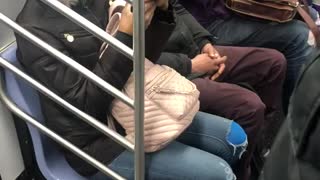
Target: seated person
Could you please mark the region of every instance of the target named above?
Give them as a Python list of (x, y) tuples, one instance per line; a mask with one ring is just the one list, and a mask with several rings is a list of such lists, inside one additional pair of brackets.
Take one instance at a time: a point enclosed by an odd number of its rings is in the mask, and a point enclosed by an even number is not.
[[(237, 177), (244, 180), (248, 179), (250, 172), (249, 166), (254, 148), (261, 133), (262, 123), (269, 123), (264, 121), (265, 112), (279, 111), (281, 107), (281, 95), (283, 83), (285, 77), (286, 63), (284, 56), (276, 50), (260, 48), (230, 47), (217, 46), (213, 47), (212, 42), (213, 36), (205, 30), (176, 0), (171, 0), (177, 13), (176, 21), (177, 25), (157, 63), (167, 65), (172, 67), (183, 75), (187, 77), (193, 76), (193, 81), (200, 92), (200, 110), (212, 114), (216, 114), (223, 117), (234, 120), (240, 124), (245, 130), (248, 136), (249, 144), (248, 148), (237, 169)], [(236, 85), (240, 83), (245, 83), (254, 88), (255, 92)], [(199, 78), (195, 78), (196, 75), (203, 75)], [(216, 74), (211, 72), (216, 70)]]
[(283, 102), (284, 111), (287, 111), (289, 100), (300, 71), (300, 69), (312, 51), (314, 43), (308, 43), (308, 39), (313, 36), (306, 25), (302, 21), (295, 20), (285, 23), (276, 23), (252, 18), (234, 13), (225, 7), (224, 0), (178, 0), (214, 37), (213, 41), (215, 45), (258, 47), (270, 48), (275, 49), (283, 53), (287, 60), (287, 73), (284, 85)]
[[(146, 179), (176, 179), (229, 180), (235, 180), (235, 176), (228, 163), (236, 162), (246, 148), (247, 138), (243, 130), (237, 123), (209, 114), (198, 112), (195, 117), (193, 122), (179, 138), (160, 151), (146, 154)], [(57, 49), (74, 59), (79, 63), (92, 71), (107, 82), (119, 89), (123, 88), (133, 69), (133, 62), (129, 59), (111, 47), (106, 49), (99, 61), (99, 52), (102, 42), (89, 33), (42, 2), (37, 0), (28, 0), (16, 21), (25, 28)], [(60, 96), (81, 110), (102, 122), (107, 124), (107, 114), (106, 110), (110, 107), (113, 97), (85, 78), (80, 74), (18, 35), (16, 35), (18, 47), (17, 55), (19, 60), (29, 74), (48, 87)], [(55, 103), (42, 94), (41, 102), (47, 125), (64, 138), (109, 167), (127, 179), (134, 179), (134, 163), (133, 154), (95, 129)], [(166, 42), (175, 26), (173, 11), (167, 0), (146, 1), (146, 27), (150, 27), (146, 30), (146, 44), (149, 47), (145, 55), (153, 62), (157, 60)], [(104, 0), (59, 0), (101, 28), (106, 28), (108, 9)], [(94, 179), (108, 179), (108, 177), (97, 173), (97, 169), (86, 163), (71, 152), (64, 150), (65, 157), (73, 169), (82, 175)], [(132, 17), (131, 6), (127, 5), (124, 9), (120, 23), (119, 32), (114, 36), (128, 46), (132, 47)], [(117, 132), (125, 136), (123, 129), (117, 124)], [(223, 152), (223, 157), (216, 156), (217, 152)], [(155, 40), (159, 43), (151, 43)], [(223, 160), (227, 158), (230, 162)]]

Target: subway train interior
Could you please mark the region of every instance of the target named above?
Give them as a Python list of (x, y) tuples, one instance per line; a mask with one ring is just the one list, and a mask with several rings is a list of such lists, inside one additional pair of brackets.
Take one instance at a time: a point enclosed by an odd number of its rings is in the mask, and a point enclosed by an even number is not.
[[(153, 22), (144, 21), (143, 6), (151, 1), (160, 2), (170, 1), (167, 8), (171, 11), (171, 0), (125, 0), (128, 4), (132, 4), (133, 18), (133, 47), (129, 47), (107, 33), (86, 17), (82, 17), (79, 11), (75, 11), (60, 2), (70, 2), (67, 0), (0, 0), (0, 180), (90, 180), (95, 178), (90, 176), (80, 175), (65, 157), (64, 152), (56, 146), (62, 147), (92, 166), (103, 174), (105, 179), (171, 180), (175, 179), (202, 180), (210, 179), (200, 175), (172, 176), (153, 176), (149, 169), (156, 168), (149, 164), (154, 150), (144, 150), (147, 136), (142, 132), (149, 132), (144, 123), (144, 109), (150, 103), (140, 103), (149, 97), (143, 94), (162, 92), (162, 97), (167, 97), (174, 93), (180, 95), (175, 100), (181, 100), (180, 96), (188, 94), (183, 91), (185, 87), (179, 86), (185, 78), (170, 89), (151, 90), (157, 86), (149, 89), (147, 84), (144, 88), (137, 88), (134, 96), (136, 100), (130, 98), (121, 91), (112, 86), (91, 69), (83, 66), (66, 55), (51, 47), (49, 41), (39, 39), (16, 22), (17, 17), (27, 2), (38, 1), (49, 8), (48, 13), (57, 12), (77, 24), (100, 40), (109, 43), (123, 58), (133, 59), (135, 86), (142, 87), (144, 80), (149, 81), (150, 74), (144, 78), (144, 67), (143, 60), (148, 51), (153, 51), (145, 45), (144, 39), (149, 35), (145, 29), (145, 22), (152, 27)], [(281, 112), (273, 117), (285, 122), (268, 126), (272, 132), (272, 142), (269, 142), (270, 146), (252, 154), (252, 159), (249, 166), (249, 177), (236, 177), (239, 173), (236, 166), (230, 165), (231, 169), (223, 165), (226, 176), (212, 179), (212, 180), (320, 180), (320, 115), (320, 84), (319, 80), (320, 70), (316, 70), (319, 53), (316, 46), (316, 41), (320, 39), (310, 31), (308, 35), (308, 40), (304, 43), (313, 48), (304, 65), (290, 100), (288, 112)], [(108, 119), (108, 125), (99, 121), (93, 115), (89, 115), (80, 108), (57, 95), (44, 85), (36, 80), (26, 71), (17, 57), (19, 45), (15, 39), (18, 34), (53, 56), (62, 63), (69, 66), (91, 82), (90, 85), (110, 94), (124, 104), (134, 109), (132, 117), (133, 129), (138, 129), (130, 138), (113, 130), (118, 128)], [(115, 172), (113, 166), (108, 166), (91, 156), (81, 148), (73, 144), (48, 127), (42, 106), (42, 100), (43, 96), (54, 101), (83, 123), (87, 123), (98, 132), (124, 147), (118, 149), (126, 149), (134, 154), (132, 158), (132, 176), (127, 176), (120, 171)], [(248, 134), (249, 141), (245, 140), (240, 148), (229, 140), (229, 145), (234, 155), (239, 153), (239, 162), (250, 150), (250, 135)], [(258, 94), (265, 91), (244, 82), (236, 82), (236, 86)], [(77, 35), (67, 34), (62, 35), (66, 42), (71, 43), (78, 37), (85, 37), (81, 32)], [(281, 50), (286, 51), (289, 47), (304, 46), (300, 44), (295, 44), (302, 35), (299, 35)], [(320, 12), (320, 0), (313, 0), (314, 8)], [(228, 33), (242, 33), (248, 29), (240, 27)], [(270, 0), (239, 0), (239, 2), (265, 2)], [(197, 170), (186, 169), (182, 162), (179, 168), (186, 172), (192, 172)], [(166, 147), (172, 147), (168, 141), (159, 151), (165, 151)], [(236, 107), (228, 118), (237, 117)], [(316, 25), (320, 25), (319, 13), (316, 11)], [(170, 163), (159, 163), (156, 166), (170, 167)], [(171, 17), (168, 13), (162, 16), (153, 16), (161, 19)], [(212, 105), (217, 106), (225, 99), (221, 98)], [(205, 6), (222, 0), (212, 0), (210, 4), (208, 0)], [(269, 37), (257, 41), (264, 41), (275, 34), (269, 33)], [(295, 59), (284, 52), (285, 58)], [(182, 111), (187, 109), (175, 107), (176, 111)], [(293, 34), (291, 30), (285, 29), (286, 34)], [(154, 44), (163, 42), (158, 37)], [(294, 56), (300, 56), (301, 52), (290, 54)], [(283, 40), (283, 36), (278, 36), (279, 42)], [(259, 78), (261, 72), (257, 72), (255, 77)], [(200, 111), (202, 101), (200, 89)], [(266, 82), (270, 79), (265, 78), (260, 82)], [(270, 70), (273, 75), (279, 71)], [(210, 166), (207, 171), (213, 174), (219, 171), (210, 172)], [(226, 2), (236, 2), (236, 0), (226, 0)], [(121, 105), (120, 112), (126, 110)], [(108, 44), (103, 52), (109, 50)], [(247, 134), (246, 123), (243, 127)], [(287, 0), (278, 0), (288, 4)], [(299, 2), (299, 0), (290, 0), (290, 2)], [(176, 21), (178, 15), (172, 15)], [(183, 44), (188, 44), (188, 40), (184, 40)], [(238, 106), (247, 106), (246, 102)], [(107, 149), (106, 154), (113, 151)], [(195, 157), (193, 161), (201, 161)], [(126, 69), (125, 65), (121, 68), (115, 69)], [(45, 71), (50, 71), (49, 65)], [(178, 107), (184, 104), (176, 103)], [(260, 131), (252, 136), (258, 136)], [(244, 109), (249, 112), (253, 109)], [(236, 173), (230, 176), (231, 171)], [(88, 0), (92, 1), (104, 1), (102, 0)], [(278, 85), (273, 83), (270, 87)], [(283, 59), (281, 54), (278, 59)], [(194, 66), (191, 62), (190, 69)], [(268, 98), (280, 98), (277, 96)], [(239, 139), (241, 135), (235, 135)], [(175, 156), (180, 157), (178, 152)], [(237, 98), (241, 95), (231, 97)], [(229, 71), (227, 66), (225, 71)], [(233, 45), (226, 43), (227, 46)], [(204, 0), (195, 0), (199, 2)], [(178, 164), (181, 162), (172, 162)]]

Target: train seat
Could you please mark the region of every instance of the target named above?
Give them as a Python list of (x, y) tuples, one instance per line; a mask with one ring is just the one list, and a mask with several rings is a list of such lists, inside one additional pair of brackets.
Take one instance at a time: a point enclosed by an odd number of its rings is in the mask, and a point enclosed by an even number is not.
[[(55, 144), (51, 139), (40, 133), (38, 129), (28, 124), (28, 128), (30, 133), (34, 150), (36, 161), (40, 170), (44, 177), (48, 180), (85, 180), (86, 178), (82, 177), (71, 168), (65, 159), (62, 153), (58, 149)], [(44, 122), (44, 117), (42, 113), (39, 98), (38, 92), (29, 85), (24, 81), (16, 76), (9, 70), (4, 70), (6, 89), (8, 95), (22, 110), (30, 115), (43, 124)], [(13, 44), (0, 55), (9, 62), (14, 65), (20, 69), (22, 68), (16, 57), (16, 51), (17, 47), (16, 44)]]

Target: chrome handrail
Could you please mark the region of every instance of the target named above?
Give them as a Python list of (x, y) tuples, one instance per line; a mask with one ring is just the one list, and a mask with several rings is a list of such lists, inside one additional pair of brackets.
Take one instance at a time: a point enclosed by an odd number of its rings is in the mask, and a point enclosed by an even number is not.
[(71, 112), (81, 119), (89, 124), (94, 127), (101, 132), (114, 140), (126, 148), (131, 151), (134, 151), (134, 145), (122, 136), (114, 131), (110, 129), (104, 124), (97, 120), (91, 116), (85, 113), (72, 105), (54, 93), (40, 83), (35, 80), (19, 69), (10, 63), (6, 60), (0, 57), (0, 66), (1, 66), (9, 70), (27, 82), (34, 88), (51, 99), (52, 100), (59, 104), (63, 107)]
[(25, 121), (29, 123), (38, 129), (43, 133), (48, 136), (55, 141), (75, 154), (82, 159), (89, 163), (100, 171), (116, 180), (125, 180), (125, 179), (115, 172), (113, 171), (109, 168), (86, 153), (81, 150), (77, 147), (58, 135), (54, 132), (40, 123), (29, 115), (27, 114), (15, 105), (7, 96), (3, 87), (5, 86), (0, 73), (0, 98), (9, 110)]

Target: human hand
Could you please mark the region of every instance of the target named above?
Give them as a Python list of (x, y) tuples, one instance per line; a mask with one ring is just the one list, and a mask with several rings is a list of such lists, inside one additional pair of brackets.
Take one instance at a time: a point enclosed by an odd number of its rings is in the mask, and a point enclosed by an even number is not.
[(220, 76), (224, 71), (226, 66), (224, 62), (223, 64), (220, 64), (218, 71), (211, 76), (211, 80), (215, 81), (216, 79), (220, 77)]
[(162, 10), (167, 10), (169, 6), (169, 0), (155, 0), (157, 7), (158, 7)]
[[(219, 53), (214, 47), (211, 43), (207, 43), (202, 49), (202, 53), (205, 53), (209, 55), (212, 59), (221, 58), (221, 57)], [(226, 66), (225, 63), (221, 63), (223, 64), (220, 64), (218, 69), (216, 73), (215, 73), (211, 76), (211, 80), (216, 80), (224, 71)]]
[(207, 43), (202, 49), (201, 52), (202, 53), (208, 54), (208, 56), (214, 59), (216, 58), (220, 58), (221, 57), (219, 53), (213, 46), (211, 43)]
[[(133, 14), (131, 10), (131, 5), (127, 3), (122, 12), (121, 18), (119, 24), (119, 31), (123, 32), (130, 35), (133, 35)], [(147, 29), (151, 22), (156, 8), (157, 7), (154, 1), (148, 0), (149, 1), (145, 1), (145, 28)]]
[(207, 54), (198, 54), (192, 61), (192, 73), (207, 73), (211, 75), (212, 74), (217, 71), (219, 71), (219, 67), (220, 65), (225, 63), (226, 59), (227, 59), (226, 56), (218, 58), (213, 59)]

